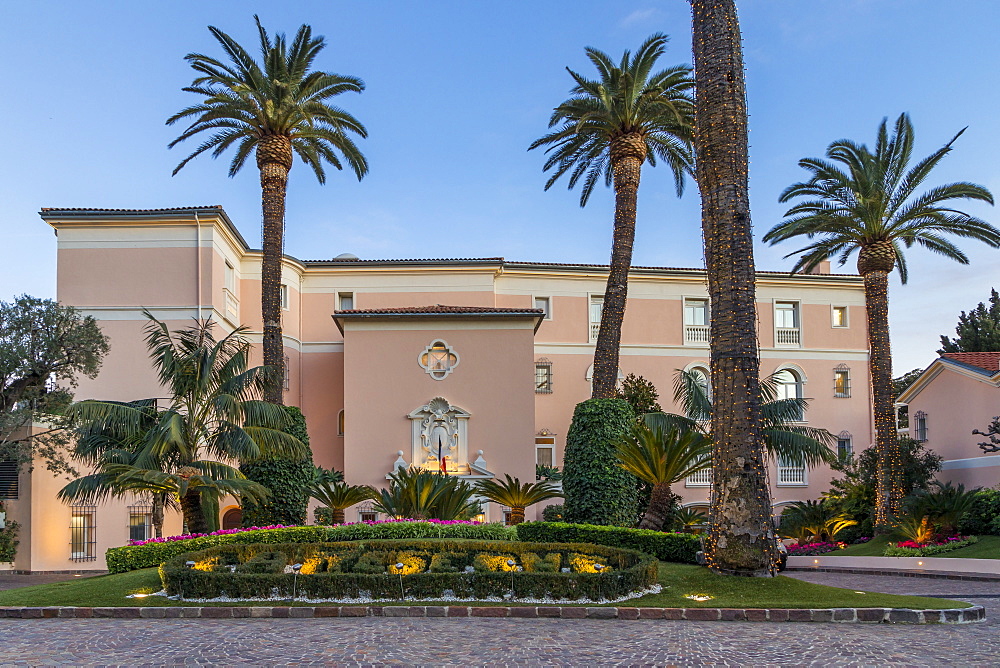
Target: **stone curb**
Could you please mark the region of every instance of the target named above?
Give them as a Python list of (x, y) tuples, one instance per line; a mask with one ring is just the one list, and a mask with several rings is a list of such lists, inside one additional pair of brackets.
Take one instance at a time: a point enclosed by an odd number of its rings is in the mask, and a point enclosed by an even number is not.
[(438, 606), (303, 606), (248, 607), (0, 607), (0, 618), (27, 619), (71, 618), (158, 619), (307, 618), (372, 617), (467, 618), (471, 617), (536, 619), (541, 618), (575, 619), (668, 620), (768, 622), (897, 623), (914, 624), (960, 624), (986, 621), (985, 610), (981, 605), (962, 609), (928, 610), (880, 608), (789, 609), (677, 608), (535, 606), (502, 607)]

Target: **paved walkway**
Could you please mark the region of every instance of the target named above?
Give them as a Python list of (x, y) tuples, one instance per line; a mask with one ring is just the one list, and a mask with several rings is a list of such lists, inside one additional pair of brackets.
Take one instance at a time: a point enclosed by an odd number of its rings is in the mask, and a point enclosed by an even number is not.
[(36, 585), (47, 584), (76, 579), (79, 577), (91, 577), (100, 573), (76, 575), (70, 574), (51, 574), (47, 573), (26, 575), (22, 574), (15, 574), (10, 572), (0, 571), (0, 591)]
[(731, 666), (735, 665), (830, 666), (1000, 666), (1000, 583), (965, 582), (825, 573), (794, 573), (801, 579), (855, 588), (898, 593), (949, 594), (988, 606), (989, 622), (962, 626), (902, 626), (846, 624), (564, 620), (472, 619), (451, 620), (378, 618), (278, 620), (128, 620), (100, 619), (0, 620), (0, 665), (180, 665), (193, 664), (248, 665), (621, 665)]

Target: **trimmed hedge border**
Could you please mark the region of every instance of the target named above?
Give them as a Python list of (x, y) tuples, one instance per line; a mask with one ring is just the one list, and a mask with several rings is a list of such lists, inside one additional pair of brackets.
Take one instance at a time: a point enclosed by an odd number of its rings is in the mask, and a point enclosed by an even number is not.
[(515, 526), (518, 540), (532, 542), (589, 543), (641, 551), (654, 556), (661, 561), (679, 563), (697, 564), (696, 554), (700, 549), (700, 540), (695, 534), (677, 533), (666, 533), (657, 531), (583, 524), (575, 524), (552, 522), (526, 522)]
[(500, 618), (529, 618), (651, 620), (778, 622), (886, 623), (893, 624), (966, 624), (986, 621), (985, 609), (981, 606), (959, 609), (933, 610), (878, 608), (788, 609), (688, 608), (585, 607), (561, 606), (476, 607), (462, 606), (387, 606), (243, 607), (15, 607), (0, 608), (0, 618), (29, 619), (80, 618), (159, 619), (193, 618), (208, 619), (233, 618), (346, 618), (355, 617), (462, 618), (477, 617)]
[(170, 558), (186, 552), (197, 551), (217, 546), (262, 543), (311, 543), (377, 539), (463, 538), (483, 540), (517, 540), (515, 530), (499, 523), (481, 524), (446, 524), (421, 521), (400, 521), (375, 523), (357, 523), (334, 526), (309, 526), (266, 529), (228, 534), (202, 536), (195, 538), (112, 548), (106, 551), (107, 572), (114, 574), (158, 566)]

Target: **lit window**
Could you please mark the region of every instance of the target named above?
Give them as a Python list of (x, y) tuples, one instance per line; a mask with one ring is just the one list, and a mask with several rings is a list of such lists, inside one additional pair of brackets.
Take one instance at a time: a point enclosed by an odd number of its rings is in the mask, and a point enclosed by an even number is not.
[[(792, 399), (799, 400), (803, 399), (803, 382), (798, 373), (790, 369), (782, 369), (773, 376), (776, 384), (777, 396), (778, 400), (787, 400)], [(794, 415), (795, 421), (804, 421), (804, 412), (800, 405)]]
[(845, 365), (842, 364), (834, 369), (835, 379), (834, 396), (837, 398), (848, 398), (851, 396), (850, 377), (850, 369)]
[(839, 328), (848, 327), (848, 310), (846, 306), (834, 306), (832, 309), (832, 327)]
[(603, 305), (604, 300), (603, 296), (592, 296), (590, 300), (589, 315), (590, 341), (596, 341), (598, 337), (602, 315)]
[(923, 442), (928, 440), (927, 435), (928, 430), (927, 425), (927, 414), (922, 411), (917, 411), (914, 415), (914, 436), (915, 440)]
[(837, 448), (838, 458), (843, 461), (850, 459), (853, 453), (852, 435), (846, 431), (842, 431), (837, 438)]
[(535, 363), (535, 393), (552, 393), (552, 362), (544, 358)]
[(536, 458), (536, 466), (546, 467), (550, 468), (554, 466), (555, 458), (555, 438), (552, 436), (540, 436), (535, 438)]
[(280, 305), (283, 310), (290, 310), (290, 303), (289, 290), (287, 285), (281, 283), (280, 288)]
[(136, 541), (144, 541), (151, 538), (152, 514), (152, 506), (148, 505), (134, 505), (128, 506), (129, 520), (129, 540)]
[(421, 367), (435, 380), (443, 380), (456, 368), (460, 361), (458, 355), (442, 340), (436, 340), (421, 353), (418, 360)]
[(343, 436), (345, 433), (345, 413), (342, 409), (338, 414), (338, 436)]
[(77, 505), (71, 508), (71, 561), (91, 561), (96, 560), (96, 506)]
[(342, 292), (338, 294), (338, 310), (354, 310), (354, 293), (350, 292)]
[(534, 297), (534, 308), (542, 310), (544, 313), (544, 319), (551, 319), (550, 301), (550, 297)]
[(0, 462), (0, 499), (18, 499), (19, 495), (19, 468), (17, 462), (12, 460), (4, 460)]

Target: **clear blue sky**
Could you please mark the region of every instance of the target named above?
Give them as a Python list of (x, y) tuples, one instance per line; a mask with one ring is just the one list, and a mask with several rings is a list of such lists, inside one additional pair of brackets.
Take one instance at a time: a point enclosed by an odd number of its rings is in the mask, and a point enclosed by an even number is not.
[[(180, 90), (194, 74), (182, 57), (191, 50), (222, 56), (206, 25), (216, 25), (250, 48), (257, 42), (251, 15), (256, 11), (268, 29), (292, 34), (305, 21), (329, 41), (316, 66), (365, 79), (367, 91), (338, 100), (367, 125), (371, 137), (361, 143), (372, 171), (360, 184), (348, 172), (333, 173), (323, 187), (300, 162), (292, 170), (288, 201), (286, 250), (300, 259), (328, 258), (347, 251), (365, 258), (503, 256), (511, 260), (608, 262), (613, 202), (611, 191), (598, 190), (585, 210), (563, 185), (543, 193), (542, 154), (525, 148), (545, 131), (550, 110), (567, 96), (570, 82), (564, 66), (588, 72), (583, 47), (594, 46), (617, 56), (655, 31), (667, 32), (673, 40), (662, 63), (690, 62), (690, 12), (685, 0), (537, 2), (251, 2), (133, 2), (27, 2), (6, 4), (4, 93), (0, 97), (0, 115), (6, 128), (0, 178), (4, 225), (2, 300), (21, 292), (54, 297), (55, 239), (35, 213), (43, 206), (144, 208), (222, 204), (252, 245), (260, 242), (258, 174), (252, 164), (235, 179), (226, 178), (227, 160), (197, 159), (174, 178), (169, 174), (186, 149), (165, 148), (180, 130), (164, 126), (164, 119), (195, 99)], [(997, 39), (1000, 16), (995, 0), (944, 2), (937, 0), (740, 1), (750, 105), (752, 214), (758, 238), (782, 217), (779, 191), (804, 176), (797, 159), (821, 154), (831, 141), (846, 137), (871, 143), (880, 118), (910, 111), (917, 131), (918, 154), (927, 154), (969, 125), (933, 181), (972, 180), (1000, 193)], [(911, 284), (891, 287), (891, 309), (897, 373), (931, 362), (941, 333), (952, 333), (959, 312), (985, 299), (998, 280), (998, 252), (964, 242), (973, 264), (966, 268), (916, 249), (910, 253)], [(664, 266), (702, 266), (698, 191), (676, 198), (666, 169), (645, 170), (640, 191), (635, 264)], [(757, 268), (788, 269), (787, 248), (757, 246)], [(995, 224), (1000, 217), (990, 206), (968, 208)]]

